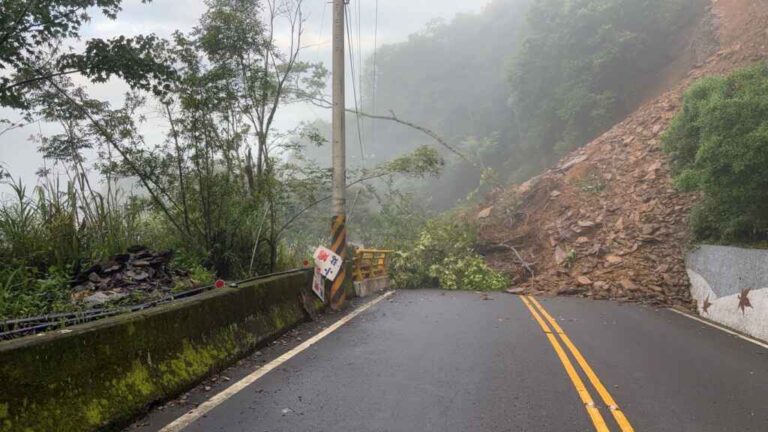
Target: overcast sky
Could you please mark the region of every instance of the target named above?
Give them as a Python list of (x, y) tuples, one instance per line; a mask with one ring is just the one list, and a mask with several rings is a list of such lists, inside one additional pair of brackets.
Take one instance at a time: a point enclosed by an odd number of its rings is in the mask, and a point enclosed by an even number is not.
[[(154, 33), (162, 37), (168, 37), (176, 30), (187, 32), (192, 29), (205, 9), (205, 0), (154, 0), (147, 5), (138, 0), (126, 0), (123, 4), (123, 10), (115, 20), (107, 19), (94, 10), (92, 21), (83, 28), (84, 38), (96, 37), (107, 38), (122, 35), (127, 36)], [(458, 13), (478, 12), (489, 0), (379, 0), (378, 11), (378, 45), (402, 41), (434, 19), (449, 20)], [(58, 132), (53, 125), (35, 124), (0, 136), (0, 160), (16, 179), (20, 177), (29, 187), (38, 182), (34, 172), (44, 164), (33, 143), (28, 138), (40, 131), (46, 134)], [(309, 47), (304, 51), (304, 60), (323, 62), (330, 66), (331, 44), (330, 30), (331, 14), (331, 3), (325, 0), (304, 0), (304, 9), (307, 19), (303, 43)], [(373, 52), (376, 0), (361, 0), (359, 5), (353, 0), (349, 6), (352, 18), (353, 33), (357, 32), (357, 7), (360, 7), (361, 52), (364, 57)], [(291, 128), (302, 121), (310, 121), (317, 118), (330, 119), (330, 113), (318, 108), (301, 106), (283, 108), (275, 126), (283, 130)], [(117, 81), (101, 85), (88, 85), (91, 96), (119, 105), (126, 87)], [(164, 133), (160, 125), (154, 125), (150, 123), (144, 128), (149, 141), (161, 139)], [(15, 120), (20, 116), (6, 110), (0, 110), (0, 118)], [(0, 194), (5, 194), (9, 189), (0, 185)]]

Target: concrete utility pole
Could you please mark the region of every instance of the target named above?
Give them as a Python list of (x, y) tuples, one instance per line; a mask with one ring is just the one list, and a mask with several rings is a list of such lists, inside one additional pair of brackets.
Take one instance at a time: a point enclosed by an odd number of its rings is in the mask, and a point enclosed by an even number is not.
[[(346, 177), (345, 136), (345, 9), (346, 0), (333, 0), (333, 44), (332, 89), (333, 93), (332, 138), (333, 189), (332, 194), (333, 217), (332, 226), (332, 250), (343, 259), (346, 259), (346, 220), (345, 199)], [(343, 267), (331, 286), (330, 304), (332, 309), (339, 310), (345, 302), (344, 283), (347, 275)]]

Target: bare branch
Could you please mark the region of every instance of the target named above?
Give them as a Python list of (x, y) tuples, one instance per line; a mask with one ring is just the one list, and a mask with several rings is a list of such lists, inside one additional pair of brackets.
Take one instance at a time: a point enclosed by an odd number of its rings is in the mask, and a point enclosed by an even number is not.
[[(275, 238), (278, 238), (284, 231), (286, 229), (302, 215), (309, 210), (326, 201), (330, 200), (333, 197), (330, 195), (314, 201), (292, 216), (277, 232)], [(347, 189), (358, 184), (368, 181), (384, 177), (393, 173), (389, 172), (380, 172), (375, 174), (358, 179), (346, 185)]]
[(152, 198), (169, 220), (179, 232), (189, 238), (190, 234), (181, 227), (171, 214), (168, 208), (152, 186), (150, 184), (145, 172), (139, 168), (136, 164), (119, 145), (112, 135), (110, 131), (98, 122), (85, 107), (77, 101), (52, 79), (49, 79), (49, 82), (55, 90), (82, 112), (91, 123), (107, 141), (120, 155), (128, 165), (132, 172), (138, 176), (140, 181)]
[(13, 83), (4, 87), (0, 88), (1, 91), (6, 91), (22, 86), (45, 80), (49, 80), (52, 78), (82, 72), (78, 69), (73, 70), (67, 70), (59, 72), (45, 74)]
[(390, 111), (391, 116), (386, 116), (370, 114), (350, 109), (347, 109), (346, 111), (362, 117), (373, 119), (391, 121), (414, 129), (427, 135), (436, 141), (441, 145), (468, 163), (474, 166), (478, 165), (452, 146), (445, 140), (433, 131), (417, 124), (398, 118), (394, 112)]
[[(435, 132), (425, 127), (400, 118), (390, 109), (390, 116), (372, 114), (348, 108), (347, 107), (346, 112), (370, 119), (379, 120), (391, 121), (416, 130), (430, 137), (439, 144), (471, 165), (478, 168), (480, 165), (473, 161), (450, 144)], [(332, 103), (325, 99), (314, 98), (308, 101), (317, 107), (329, 109), (332, 108)]]

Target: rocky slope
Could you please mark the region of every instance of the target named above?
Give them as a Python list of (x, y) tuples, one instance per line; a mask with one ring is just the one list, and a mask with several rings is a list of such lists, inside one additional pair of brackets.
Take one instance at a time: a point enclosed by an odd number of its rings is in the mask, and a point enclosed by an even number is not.
[[(689, 286), (683, 260), (687, 239), (687, 215), (697, 196), (674, 190), (659, 138), (680, 107), (683, 92), (696, 79), (706, 75), (726, 73), (740, 67), (766, 59), (768, 40), (768, 0), (712, 0), (710, 22), (717, 36), (718, 48), (706, 61), (695, 64), (685, 78), (662, 95), (642, 105), (637, 111), (589, 144), (563, 158), (557, 166), (523, 184), (493, 194), (478, 215), (481, 237), (487, 246), (484, 252), (491, 266), (511, 275), (518, 290), (540, 294), (579, 295), (600, 299), (608, 298), (690, 308)], [(693, 46), (682, 55), (690, 56)]]

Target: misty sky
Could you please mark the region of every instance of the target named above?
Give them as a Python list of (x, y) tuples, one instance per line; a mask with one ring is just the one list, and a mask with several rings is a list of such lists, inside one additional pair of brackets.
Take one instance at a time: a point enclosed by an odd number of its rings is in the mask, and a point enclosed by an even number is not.
[[(123, 4), (123, 10), (116, 20), (110, 20), (100, 15), (94, 9), (92, 21), (83, 29), (84, 38), (96, 37), (107, 38), (119, 35), (133, 35), (153, 33), (167, 38), (174, 30), (191, 31), (206, 8), (204, 0), (154, 0), (148, 4), (142, 4), (140, 0), (126, 0)], [(406, 40), (408, 35), (422, 29), (426, 24), (435, 19), (449, 20), (458, 13), (478, 12), (489, 0), (379, 0), (378, 29), (378, 45)], [(58, 132), (55, 126), (37, 123), (0, 136), (0, 160), (15, 178), (20, 178), (30, 187), (37, 182), (35, 171), (44, 163), (36, 150), (37, 144), (30, 142), (29, 137), (40, 132), (50, 134)], [(303, 45), (307, 46), (302, 59), (309, 61), (321, 61), (330, 67), (331, 41), (330, 35), (331, 3), (325, 0), (304, 0), (304, 9), (307, 19)], [(283, 130), (291, 128), (303, 121), (310, 121), (317, 118), (330, 119), (330, 113), (323, 109), (306, 106), (292, 106), (283, 108), (275, 126)], [(360, 0), (360, 29), (362, 48), (357, 50), (364, 56), (371, 54), (373, 49), (376, 0)], [(109, 101), (118, 106), (126, 89), (119, 81), (100, 85), (87, 85), (93, 97)], [(163, 139), (164, 131), (161, 124), (152, 124), (152, 113), (148, 112), (150, 120), (143, 129), (150, 143)], [(354, 0), (349, 5), (352, 17), (353, 32), (357, 33), (357, 5)], [(0, 118), (18, 121), (19, 115), (7, 110), (0, 110)], [(0, 194), (4, 195), (9, 189), (5, 186), (0, 186)]]

